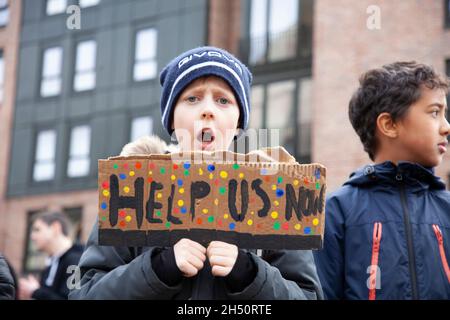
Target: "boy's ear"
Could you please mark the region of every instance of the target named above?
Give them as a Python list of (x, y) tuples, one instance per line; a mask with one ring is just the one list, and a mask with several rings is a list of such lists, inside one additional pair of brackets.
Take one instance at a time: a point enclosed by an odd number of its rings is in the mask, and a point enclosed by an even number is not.
[(389, 138), (396, 138), (398, 135), (398, 126), (392, 118), (391, 114), (385, 112), (378, 115), (376, 123), (377, 123), (377, 127), (381, 134)]

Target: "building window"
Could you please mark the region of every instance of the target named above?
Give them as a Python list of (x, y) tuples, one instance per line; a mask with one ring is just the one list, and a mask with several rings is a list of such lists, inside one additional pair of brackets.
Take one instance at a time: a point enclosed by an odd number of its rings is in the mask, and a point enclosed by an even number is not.
[(135, 56), (135, 60), (133, 72), (133, 79), (136, 81), (141, 81), (155, 78), (157, 74), (157, 63), (156, 59), (157, 47), (157, 33), (156, 29), (151, 28), (149, 29), (145, 29), (138, 31), (136, 35)]
[(75, 72), (74, 79), (74, 90), (78, 92), (82, 91), (91, 90), (95, 88), (96, 84), (96, 52), (97, 46), (95, 40), (91, 40), (85, 41), (79, 43), (77, 47), (76, 58)]
[(256, 85), (252, 87), (252, 114), (250, 120), (250, 127), (254, 129), (267, 128), (269, 137), (277, 130), (279, 141), (267, 141), (269, 145), (282, 145), (301, 163), (306, 163), (310, 162), (311, 154), (311, 78), (302, 78), (298, 80), (294, 79), (279, 81), (263, 84)]
[(151, 135), (153, 130), (153, 120), (152, 118), (148, 116), (143, 116), (145, 117), (139, 117), (135, 118), (132, 120), (130, 137), (132, 142), (143, 136)]
[(273, 0), (251, 0), (250, 15), (250, 42), (249, 63), (253, 65), (290, 59), (294, 58), (297, 54), (298, 24), (299, 0), (287, 0), (280, 2)]
[(4, 95), (4, 65), (5, 67), (4, 60), (3, 52), (1, 49), (0, 52), (0, 106), (3, 101)]
[(444, 0), (444, 12), (445, 20), (444, 24), (446, 28), (450, 28), (450, 0)]
[(98, 5), (100, 2), (100, 0), (79, 0), (79, 6), (82, 8), (94, 6)]
[(72, 128), (70, 138), (70, 146), (68, 163), (67, 170), (67, 177), (80, 177), (89, 175), (90, 159), (90, 150), (91, 130), (88, 125), (83, 125), (81, 126), (77, 126)]
[(47, 0), (46, 7), (46, 14), (49, 15), (54, 15), (64, 13), (66, 10), (67, 4), (67, 0)]
[(51, 180), (54, 178), (55, 172), (55, 161), (56, 139), (56, 134), (55, 130), (45, 130), (38, 133), (36, 145), (35, 158), (33, 173), (33, 180), (37, 182)]
[(9, 21), (9, 13), (8, 0), (0, 0), (0, 27), (3, 27), (7, 25)]
[(62, 47), (53, 47), (45, 50), (43, 56), (42, 78), (41, 82), (40, 93), (42, 97), (47, 97), (59, 95), (61, 91), (61, 80), (62, 58)]

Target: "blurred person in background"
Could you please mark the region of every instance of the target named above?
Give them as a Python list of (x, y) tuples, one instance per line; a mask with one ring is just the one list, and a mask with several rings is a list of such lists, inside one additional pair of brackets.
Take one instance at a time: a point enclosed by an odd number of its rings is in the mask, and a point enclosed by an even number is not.
[(26, 299), (49, 300), (67, 299), (70, 290), (67, 281), (71, 274), (69, 267), (78, 265), (79, 260), (84, 248), (78, 244), (74, 244), (69, 234), (70, 228), (70, 223), (67, 217), (63, 214), (59, 212), (45, 212), (37, 215), (33, 220), (32, 224), (31, 239), (38, 250), (46, 253), (49, 257), (47, 266), (41, 274), (40, 282), (33, 275), (20, 279), (19, 284), (19, 299)]

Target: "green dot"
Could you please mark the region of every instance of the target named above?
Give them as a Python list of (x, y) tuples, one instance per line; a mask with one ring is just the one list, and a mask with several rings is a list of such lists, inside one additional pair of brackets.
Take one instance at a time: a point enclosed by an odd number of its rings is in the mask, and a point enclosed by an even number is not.
[(163, 174), (166, 172), (165, 168), (163, 167), (160, 168), (160, 173)]
[(280, 228), (280, 223), (277, 221), (276, 221), (273, 226), (274, 230), (279, 230)]
[(316, 189), (319, 190), (320, 188), (320, 183), (318, 182), (316, 182)]
[(105, 221), (108, 219), (105, 217), (106, 216), (102, 217), (102, 219), (100, 220)]
[(114, 164), (113, 167), (114, 169), (118, 169), (118, 164)]
[(208, 218), (208, 222), (212, 223), (214, 220), (214, 216), (209, 216)]
[(189, 170), (185, 169), (187, 170), (184, 170), (184, 175), (187, 176), (189, 175)]
[(170, 222), (166, 222), (165, 225), (168, 229), (171, 225), (171, 223)]
[(240, 166), (236, 163), (234, 164), (233, 165), (233, 169), (235, 169), (236, 170), (240, 168)]
[(220, 187), (219, 189), (219, 193), (223, 195), (224, 193), (225, 195), (226, 189), (225, 187), (224, 187)]
[(281, 183), (283, 179), (281, 178), (283, 177), (278, 177), (278, 181), (277, 179), (278, 183)]
[(158, 210), (156, 213), (157, 216), (161, 216), (161, 211)]

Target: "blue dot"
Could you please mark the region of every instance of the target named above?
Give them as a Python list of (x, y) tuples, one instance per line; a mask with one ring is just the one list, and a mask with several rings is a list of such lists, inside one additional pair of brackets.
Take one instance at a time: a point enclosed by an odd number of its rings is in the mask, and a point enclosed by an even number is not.
[(310, 234), (311, 232), (311, 231), (310, 227), (306, 227), (304, 230), (305, 235), (306, 234)]
[(107, 208), (107, 204), (104, 202), (102, 202), (101, 207), (102, 209), (106, 209)]
[(207, 166), (207, 170), (211, 172), (213, 172), (215, 170), (215, 166), (211, 164)]
[(183, 184), (183, 180), (182, 179), (178, 179), (177, 182), (178, 186), (182, 186)]
[(315, 171), (315, 175), (316, 179), (320, 179), (321, 173), (320, 174), (320, 169), (316, 169)]
[(189, 169), (191, 165), (189, 164), (191, 163), (184, 163), (183, 167), (185, 168), (183, 169)]
[(181, 213), (184, 214), (187, 212), (187, 211), (186, 207), (182, 206), (184, 207), (181, 207)]
[(121, 173), (120, 175), (119, 173), (119, 178), (123, 180), (126, 179), (126, 174)]
[(284, 195), (284, 191), (281, 189), (277, 189), (276, 192), (276, 196), (279, 197), (283, 196)]
[(266, 168), (262, 168), (261, 171), (261, 175), (266, 175), (267, 173), (267, 169)]
[(230, 230), (234, 230), (235, 228), (235, 222), (234, 224), (233, 222), (229, 224), (229, 228)]

